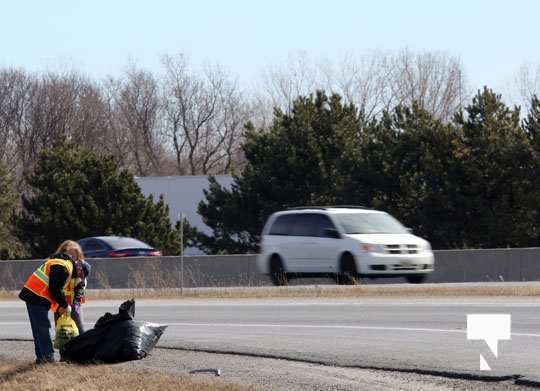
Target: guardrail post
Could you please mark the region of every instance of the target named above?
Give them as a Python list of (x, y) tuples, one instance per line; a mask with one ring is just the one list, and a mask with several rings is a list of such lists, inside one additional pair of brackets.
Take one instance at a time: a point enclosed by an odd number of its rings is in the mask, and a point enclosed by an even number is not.
[(180, 254), (180, 294), (183, 295), (184, 285), (184, 243), (183, 222), (183, 213), (180, 213), (180, 247), (181, 245)]

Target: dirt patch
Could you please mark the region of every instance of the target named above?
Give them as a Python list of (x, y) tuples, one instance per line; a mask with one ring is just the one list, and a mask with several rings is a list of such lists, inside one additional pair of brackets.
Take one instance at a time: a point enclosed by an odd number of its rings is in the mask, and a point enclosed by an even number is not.
[(177, 375), (147, 370), (129, 370), (109, 365), (94, 365), (86, 366), (61, 363), (41, 365), (37, 366), (30, 363), (24, 363), (0, 358), (0, 389), (8, 391), (45, 390), (79, 390), (83, 391), (104, 390), (130, 391), (139, 390), (209, 390), (242, 391), (254, 388), (217, 380), (196, 378), (185, 375)]
[[(52, 372), (47, 375), (54, 386), (50, 389), (97, 390), (93, 376), (111, 376), (118, 374), (110, 383), (101, 383), (100, 389), (135, 390), (152, 389), (232, 390), (253, 389), (298, 391), (319, 390), (346, 391), (360, 390), (381, 391), (399, 390), (412, 391), (423, 390), (436, 391), (479, 390), (477, 391), (527, 390), (531, 388), (516, 386), (512, 380), (490, 382), (455, 379), (411, 373), (337, 367), (275, 359), (252, 357), (230, 354), (216, 354), (156, 348), (152, 355), (142, 360), (113, 365), (88, 367), (63, 364), (49, 365), (52, 371), (58, 371), (60, 367), (63, 372)], [(0, 341), (0, 349), (6, 357), (30, 361), (33, 357), (33, 344), (29, 342)], [(67, 388), (55, 383), (55, 377), (68, 371), (75, 371), (75, 376), (70, 380), (84, 383), (70, 383)], [(219, 379), (210, 373), (202, 372), (190, 375), (193, 370), (220, 368), (223, 376)], [(170, 384), (185, 384), (189, 388), (167, 388), (153, 378), (178, 382)], [(7, 388), (0, 381), (0, 390), (27, 390), (33, 387)], [(141, 375), (148, 376), (146, 383), (137, 382)], [(85, 384), (84, 388), (72, 388), (74, 384)], [(217, 383), (218, 379), (229, 382), (229, 384)], [(21, 368), (34, 366), (20, 363)], [(21, 376), (29, 376), (28, 372), (21, 372)], [(33, 378), (37, 381), (40, 372)], [(240, 388), (239, 383), (247, 388)], [(38, 389), (47, 389), (42, 386)]]

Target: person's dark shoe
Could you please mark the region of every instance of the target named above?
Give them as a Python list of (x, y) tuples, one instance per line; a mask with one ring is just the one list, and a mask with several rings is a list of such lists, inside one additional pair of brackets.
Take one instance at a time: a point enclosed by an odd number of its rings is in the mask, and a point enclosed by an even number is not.
[(35, 363), (36, 365), (51, 364), (57, 363), (57, 361), (53, 358), (47, 358), (43, 359), (44, 358), (40, 359), (36, 359)]

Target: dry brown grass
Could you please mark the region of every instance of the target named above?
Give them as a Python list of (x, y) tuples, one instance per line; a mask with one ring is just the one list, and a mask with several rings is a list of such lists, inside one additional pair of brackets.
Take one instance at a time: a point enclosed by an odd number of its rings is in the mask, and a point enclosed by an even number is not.
[(128, 295), (135, 298), (206, 298), (210, 299), (215, 298), (285, 298), (289, 297), (300, 298), (341, 298), (403, 296), (409, 297), (432, 296), (438, 297), (483, 296), (540, 296), (540, 286), (506, 286), (454, 287), (420, 286), (414, 285), (399, 287), (388, 287), (380, 286), (372, 287), (364, 285), (348, 287), (327, 285), (323, 286), (305, 287), (301, 286), (287, 287), (262, 287), (232, 288), (186, 288), (182, 294), (179, 289), (151, 289), (92, 291), (88, 293), (89, 299), (122, 299)]
[[(272, 287), (189, 288), (185, 288), (182, 293), (178, 288), (146, 289), (117, 289), (87, 290), (87, 297), (91, 300), (122, 300), (129, 296), (137, 299), (152, 298), (172, 299), (185, 298), (217, 299), (272, 298), (343, 298), (366, 297), (436, 297), (495, 296), (533, 297), (540, 296), (540, 286), (499, 285), (494, 284), (481, 286), (440, 286), (430, 285), (378, 286), (363, 285), (353, 286), (337, 286), (329, 285), (307, 286)], [(0, 299), (16, 299), (18, 291), (0, 291)]]
[(0, 289), (0, 299), (9, 300), (16, 299), (19, 292), (20, 291), (12, 291), (8, 290)]
[(36, 366), (32, 364), (24, 364), (0, 359), (0, 389), (8, 391), (47, 390), (78, 391), (110, 390), (121, 391), (150, 390), (215, 390), (242, 391), (254, 388), (215, 379), (217, 380), (190, 377), (189, 375), (176, 375), (143, 371), (130, 371), (110, 365), (99, 365), (85, 366), (61, 363)]

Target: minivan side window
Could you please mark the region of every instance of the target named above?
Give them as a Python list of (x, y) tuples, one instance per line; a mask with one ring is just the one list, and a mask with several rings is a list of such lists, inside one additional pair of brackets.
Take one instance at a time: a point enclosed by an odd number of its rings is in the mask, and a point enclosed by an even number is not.
[(292, 225), (290, 235), (293, 236), (312, 236), (311, 220), (311, 214), (304, 214), (296, 213), (290, 215), (292, 218)]
[(311, 223), (310, 214), (306, 214), (294, 213), (295, 214), (290, 214), (278, 216), (274, 222), (269, 232), (269, 235), (302, 236), (311, 236)]
[(292, 226), (292, 222), (291, 215), (281, 215), (276, 218), (272, 226), (269, 231), (268, 235), (278, 235), (283, 236), (290, 235), (290, 231)]
[(311, 236), (320, 237), (326, 237), (325, 232), (326, 229), (337, 229), (333, 223), (328, 216), (321, 214), (310, 214), (311, 224)]
[(323, 214), (305, 213), (293, 213), (295, 214), (282, 215), (277, 217), (269, 231), (269, 235), (303, 236), (316, 237), (325, 237), (324, 233), (325, 229), (335, 229), (335, 226), (329, 218)]

